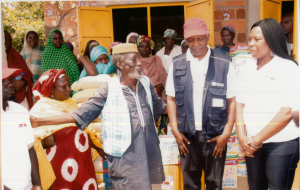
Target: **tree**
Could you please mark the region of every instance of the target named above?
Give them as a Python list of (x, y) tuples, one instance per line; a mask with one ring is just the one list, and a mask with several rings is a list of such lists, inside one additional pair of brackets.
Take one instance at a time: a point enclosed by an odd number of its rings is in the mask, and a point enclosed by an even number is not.
[(9, 2), (1, 3), (1, 11), (3, 20), (3, 24), (4, 30), (8, 31), (12, 36), (13, 43), (13, 47), (19, 52), (22, 50), (24, 41), (25, 35), (28, 30), (35, 30), (38, 34), (43, 43), (45, 42), (45, 27), (43, 9), (43, 1), (31, 2), (27, 2)]

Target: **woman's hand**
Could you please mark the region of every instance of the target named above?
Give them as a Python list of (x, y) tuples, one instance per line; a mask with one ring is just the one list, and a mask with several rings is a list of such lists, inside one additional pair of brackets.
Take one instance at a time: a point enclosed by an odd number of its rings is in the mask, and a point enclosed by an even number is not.
[(36, 117), (35, 117), (31, 115), (30, 116), (30, 120), (32, 128), (34, 128), (39, 127), (38, 123), (36, 121)]
[(246, 136), (245, 136), (241, 138), (239, 138), (239, 139), (242, 146), (244, 152), (247, 157), (254, 157), (253, 154), (259, 149), (256, 149), (252, 147), (251, 148), (250, 142), (250, 138)]
[(100, 156), (104, 159), (106, 158), (106, 154), (102, 148), (97, 148), (97, 151)]
[(224, 134), (224, 133), (220, 135), (216, 137), (215, 137), (208, 141), (209, 143), (212, 142), (217, 141), (216, 144), (216, 145), (213, 152), (213, 155), (216, 159), (218, 156), (222, 157), (222, 152), (225, 151), (225, 148), (228, 140), (230, 136), (230, 134)]
[(186, 155), (188, 152), (189, 154), (189, 151), (186, 146), (185, 143), (190, 144), (190, 143), (186, 137), (182, 133), (178, 131), (177, 135), (176, 136), (174, 135), (179, 148), (181, 154)]
[(28, 83), (24, 80), (14, 80), (14, 86), (16, 87), (16, 91), (19, 91), (21, 88), (26, 86), (27, 84)]

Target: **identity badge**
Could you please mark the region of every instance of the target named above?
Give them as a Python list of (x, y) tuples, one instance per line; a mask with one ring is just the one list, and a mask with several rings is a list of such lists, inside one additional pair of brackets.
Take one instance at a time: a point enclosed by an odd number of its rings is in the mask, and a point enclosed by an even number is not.
[(224, 107), (224, 100), (219, 98), (213, 98), (212, 101), (212, 107)]

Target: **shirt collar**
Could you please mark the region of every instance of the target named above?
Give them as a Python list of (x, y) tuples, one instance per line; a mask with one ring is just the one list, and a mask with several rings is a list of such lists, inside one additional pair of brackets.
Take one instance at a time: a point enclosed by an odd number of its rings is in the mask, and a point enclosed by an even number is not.
[[(190, 51), (189, 47), (186, 54), (186, 57), (187, 61), (197, 60), (198, 62), (198, 58), (194, 58)], [(210, 54), (211, 54), (211, 50), (209, 46), (207, 44), (208, 50), (205, 56), (201, 61), (209, 58)]]

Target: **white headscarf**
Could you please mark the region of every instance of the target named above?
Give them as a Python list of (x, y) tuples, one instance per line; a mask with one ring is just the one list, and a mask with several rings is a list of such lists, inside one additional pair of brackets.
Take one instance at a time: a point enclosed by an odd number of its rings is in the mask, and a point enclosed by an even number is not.
[(138, 38), (139, 34), (135, 33), (136, 32), (132, 32), (127, 36), (126, 41), (126, 43), (130, 43), (129, 42), (130, 37), (134, 36), (134, 37)]
[(28, 44), (26, 38), (27, 34), (32, 31), (36, 33), (37, 35), (37, 32), (33, 30), (28, 30), (25, 35), (23, 48), (21, 52), (20, 53), (23, 57), (23, 55), (27, 55), (31, 53), (31, 56), (25, 59), (27, 65), (30, 70), (33, 74), (35, 74), (34, 72), (35, 68), (33, 67), (37, 66), (34, 64), (35, 61), (39, 59), (39, 56), (41, 59), (40, 47), (44, 47), (42, 40), (39, 39), (39, 35), (38, 38), (38, 42), (36, 47), (35, 48), (31, 48)]

